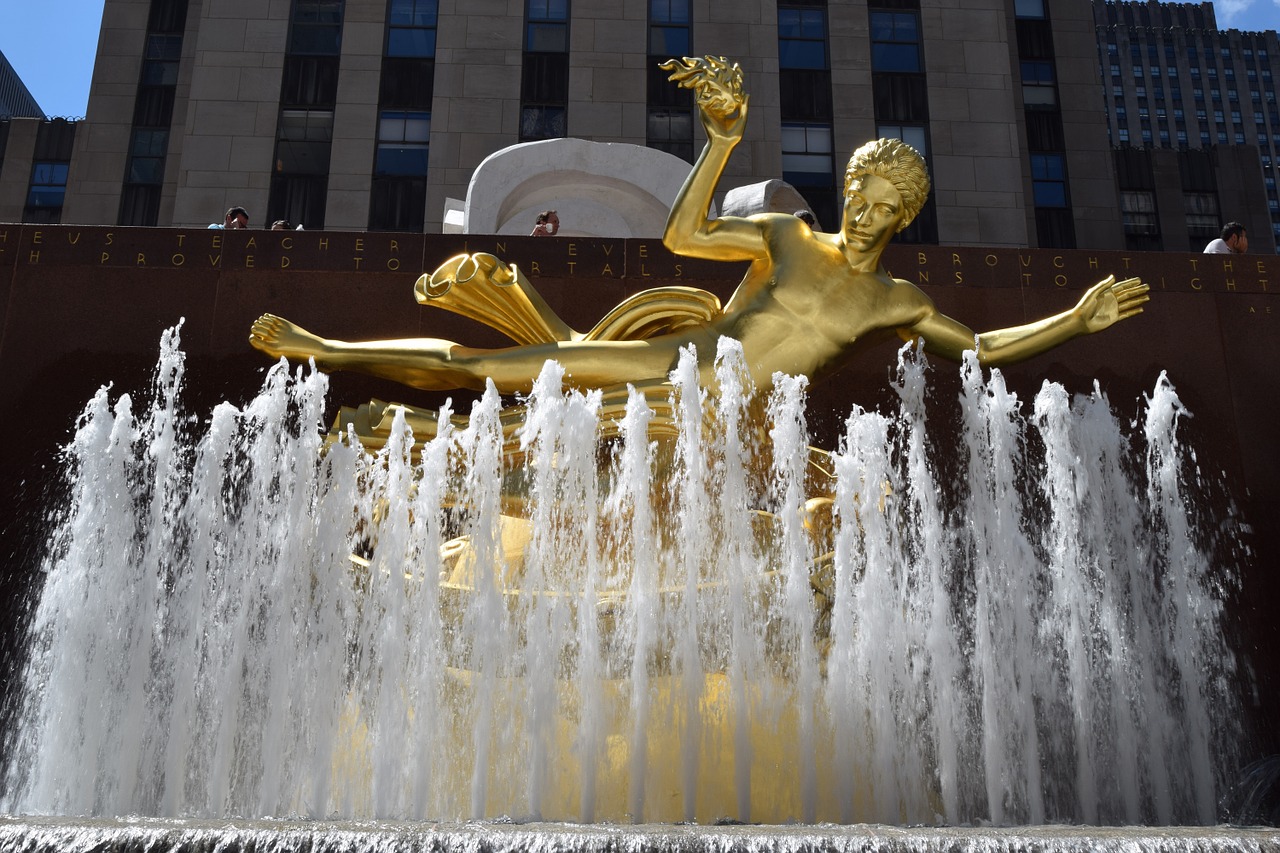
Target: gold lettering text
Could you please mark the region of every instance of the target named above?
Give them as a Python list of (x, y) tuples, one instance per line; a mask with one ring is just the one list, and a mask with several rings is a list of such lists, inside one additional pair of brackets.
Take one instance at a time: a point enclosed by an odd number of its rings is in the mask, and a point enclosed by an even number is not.
[(993, 267), (997, 266), (998, 262), (998, 258), (993, 254), (989, 254), (985, 256), (985, 260), (988, 266)]
[(568, 261), (567, 263), (569, 275), (575, 275), (575, 271), (576, 261)]
[(100, 258), (100, 264), (105, 264), (109, 259), (109, 253), (105, 252), (102, 252)]
[(957, 270), (954, 273), (955, 277), (954, 284), (963, 284), (963, 270)]
[(602, 270), (601, 275), (613, 277), (613, 272), (610, 265), (606, 264)]
[(648, 244), (643, 243), (638, 246), (638, 253), (639, 257), (644, 258), (648, 258)]
[(568, 245), (568, 256), (577, 256), (576, 243), (570, 242)]
[(247, 242), (245, 246), (246, 249), (256, 249), (256, 238), (251, 236)]
[(1056, 286), (1061, 287), (1065, 287), (1067, 284), (1067, 277), (1062, 274), (1056, 275), (1054, 280)]
[(37, 250), (31, 252), (29, 256), (29, 264), (38, 264), (39, 262), (40, 252)]
[(245, 256), (245, 268), (254, 268), (255, 265), (254, 260), (254, 256), (250, 254)]
[(929, 284), (929, 270), (918, 270), (918, 283), (923, 284)]
[(175, 253), (171, 258), (171, 264), (174, 266), (181, 266), (184, 264), (185, 258), (183, 254), (179, 253)]
[(540, 267), (538, 261), (530, 261), (530, 273), (533, 274), (540, 275)]
[(81, 234), (78, 230), (73, 236), (70, 232), (67, 235), (69, 245), (74, 245), (78, 244)]
[(280, 260), (280, 268), (284, 269), (290, 266), (290, 258), (286, 256), (282, 256)]
[(43, 235), (41, 231), (36, 231), (33, 233), (32, 244), (41, 244)]
[(390, 271), (398, 271), (400, 267), (400, 262), (398, 258), (389, 258), (387, 262), (387, 269)]
[(962, 266), (962, 262), (960, 257), (958, 254), (952, 253), (952, 260), (953, 266), (958, 267)]
[(1059, 269), (1064, 268), (1064, 260), (1062, 256), (1053, 256), (1052, 263), (1054, 267)]
[(288, 251), (293, 248), (292, 237), (283, 237), (280, 242), (280, 246), (283, 250)]

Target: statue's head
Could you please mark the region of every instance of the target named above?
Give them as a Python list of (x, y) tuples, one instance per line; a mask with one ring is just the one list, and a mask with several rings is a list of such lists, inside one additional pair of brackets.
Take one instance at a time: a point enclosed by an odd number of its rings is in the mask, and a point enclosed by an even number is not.
[(845, 177), (845, 192), (847, 196), (852, 180), (863, 175), (874, 175), (890, 182), (901, 196), (904, 214), (897, 230), (905, 229), (920, 211), (927, 197), (930, 187), (930, 181), (924, 159), (913, 147), (899, 140), (882, 138), (866, 143), (855, 151), (849, 160)]

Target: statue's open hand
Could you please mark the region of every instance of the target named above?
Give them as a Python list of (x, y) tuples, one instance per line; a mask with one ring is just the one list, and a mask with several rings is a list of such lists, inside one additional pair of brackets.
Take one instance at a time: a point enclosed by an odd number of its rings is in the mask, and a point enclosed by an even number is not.
[(250, 345), (274, 358), (284, 357), (292, 360), (305, 362), (308, 358), (320, 356), (323, 351), (323, 340), (286, 319), (270, 314), (264, 314), (253, 323), (249, 339)]
[(1143, 313), (1142, 305), (1149, 301), (1149, 287), (1136, 277), (1117, 281), (1114, 276), (1110, 276), (1087, 290), (1075, 309), (1084, 324), (1086, 333), (1094, 333), (1107, 328), (1119, 321)]
[(667, 60), (658, 66), (673, 73), (668, 78), (682, 87), (692, 89), (705, 128), (709, 137), (741, 138), (745, 125), (748, 98), (743, 91), (743, 75), (738, 63), (731, 64), (723, 57), (706, 56)]

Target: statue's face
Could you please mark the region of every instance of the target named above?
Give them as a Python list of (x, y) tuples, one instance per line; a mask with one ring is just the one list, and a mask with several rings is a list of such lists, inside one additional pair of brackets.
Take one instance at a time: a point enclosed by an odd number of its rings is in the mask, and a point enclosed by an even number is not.
[(904, 215), (902, 199), (899, 193), (889, 181), (874, 175), (861, 175), (853, 179), (845, 196), (842, 235), (845, 243), (863, 252), (879, 251), (884, 249), (897, 231)]

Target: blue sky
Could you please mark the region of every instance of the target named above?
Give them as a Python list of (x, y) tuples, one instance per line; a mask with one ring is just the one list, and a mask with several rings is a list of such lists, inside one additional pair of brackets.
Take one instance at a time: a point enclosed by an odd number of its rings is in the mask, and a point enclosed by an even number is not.
[[(44, 111), (51, 116), (84, 116), (103, 5), (102, 0), (0, 0), (0, 49), (15, 68)], [(1215, 0), (1214, 5), (1219, 27), (1245, 30), (1280, 29), (1280, 0)]]

